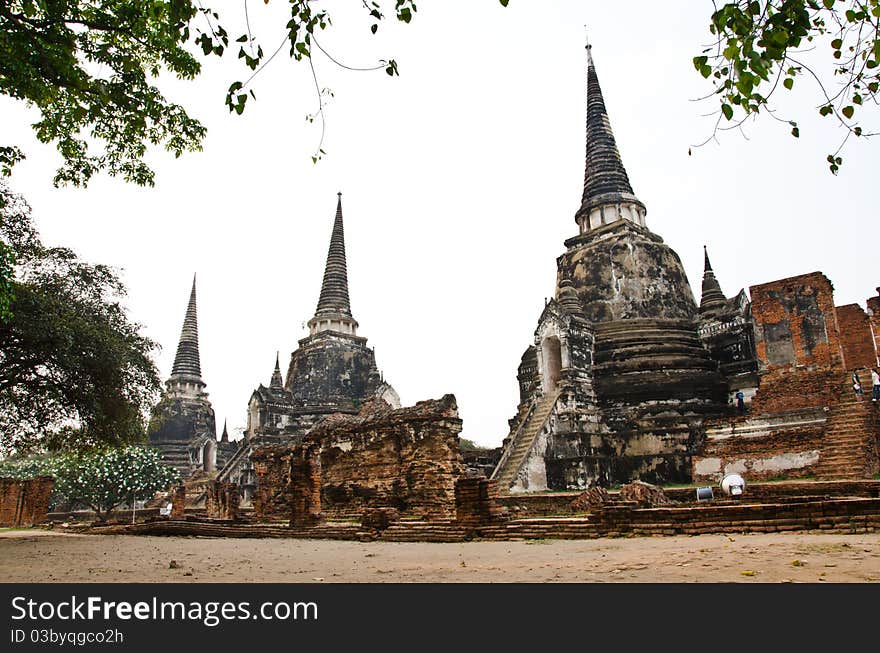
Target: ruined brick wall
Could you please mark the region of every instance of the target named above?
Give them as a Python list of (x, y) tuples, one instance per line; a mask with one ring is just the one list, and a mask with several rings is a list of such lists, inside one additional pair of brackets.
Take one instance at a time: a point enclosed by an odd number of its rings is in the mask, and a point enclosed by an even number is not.
[(848, 370), (854, 370), (860, 368), (872, 368), (877, 366), (877, 353), (868, 314), (857, 304), (850, 304), (836, 308), (844, 357), (845, 365)]
[(777, 368), (792, 368), (799, 365), (814, 367), (843, 369), (842, 350), (833, 296), (833, 287), (829, 281), (820, 271), (750, 287), (752, 301), (751, 310), (755, 325), (756, 351), (762, 371)]
[(173, 487), (172, 502), (172, 510), (170, 516), (173, 519), (183, 519), (185, 516), (185, 509), (187, 498), (187, 489), (185, 485), (181, 484)]
[(290, 465), (289, 469), (290, 487), (290, 526), (297, 527), (315, 526), (322, 521), (321, 502), (321, 490), (322, 478), (319, 445), (313, 441), (296, 446), (289, 457)]
[(483, 525), (504, 520), (507, 516), (507, 511), (498, 501), (500, 495), (498, 481), (488, 479), (484, 477), (460, 478), (455, 485), (455, 498), (456, 520), (460, 525), (467, 526)]
[(250, 456), (256, 479), (256, 489), (253, 499), (254, 515), (256, 519), (289, 519), (291, 512), (291, 500), (289, 484), (290, 458), (294, 448), (280, 445), (272, 445), (255, 449)]
[(395, 410), (373, 404), (356, 416), (334, 415), (321, 422), (307, 437), (321, 444), (322, 502), (324, 510), (339, 511), (385, 506), (425, 517), (453, 517), (455, 503), (454, 486), (464, 469), (458, 439), (461, 425), (454, 396), (446, 395), (439, 400), (423, 401), (414, 406)]
[(751, 308), (755, 326), (756, 351), (759, 365), (760, 381), (758, 390), (752, 402), (752, 414), (768, 413), (831, 405), (839, 401), (844, 384), (844, 365), (842, 344), (833, 297), (833, 288), (829, 280), (819, 271), (751, 287)]
[(238, 513), (240, 498), (238, 485), (233, 483), (226, 483), (214, 481), (209, 481), (206, 486), (206, 509), (208, 517), (212, 518), (228, 520), (236, 520), (238, 517)]
[(44, 522), (47, 513), (49, 500), (54, 486), (54, 478), (49, 476), (43, 476), (25, 480), (9, 478), (0, 478), (0, 527), (29, 527)]

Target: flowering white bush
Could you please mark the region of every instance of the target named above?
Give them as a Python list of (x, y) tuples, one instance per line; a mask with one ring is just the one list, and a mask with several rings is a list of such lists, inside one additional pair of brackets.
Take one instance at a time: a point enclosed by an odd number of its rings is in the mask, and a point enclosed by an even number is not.
[(137, 446), (123, 447), (78, 454), (67, 454), (61, 456), (18, 460), (0, 461), (0, 476), (9, 476), (19, 478), (29, 478), (40, 475), (50, 475), (55, 477), (54, 497), (56, 501), (82, 504), (90, 507), (100, 519), (104, 520), (109, 512), (122, 503), (150, 499), (158, 491), (166, 489), (179, 480), (178, 471), (162, 463), (159, 451)]

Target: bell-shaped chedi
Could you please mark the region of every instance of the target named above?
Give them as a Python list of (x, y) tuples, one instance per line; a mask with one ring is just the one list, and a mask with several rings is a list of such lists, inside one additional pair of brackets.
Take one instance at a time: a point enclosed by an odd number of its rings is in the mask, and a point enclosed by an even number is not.
[(149, 438), (150, 444), (160, 449), (164, 461), (178, 469), (184, 479), (196, 472), (214, 472), (218, 463), (218, 452), (214, 411), (205, 391), (206, 385), (202, 378), (199, 347), (196, 289), (196, 280), (194, 276), (180, 337), (171, 373), (165, 384), (166, 388), (159, 403), (154, 409), (150, 419)]
[(528, 353), (535, 366), (521, 364), (518, 377), (522, 398), (500, 463), (494, 474), (503, 491), (583, 488), (592, 485), (612, 485), (638, 479), (656, 483), (689, 481), (691, 454), (700, 439), (702, 417), (724, 403), (726, 390), (717, 366), (697, 335), (698, 309), (679, 256), (646, 226), (646, 207), (635, 194), (615, 140), (591, 51), (588, 45), (586, 166), (581, 204), (574, 217), (580, 233), (565, 242), (566, 250), (557, 260), (557, 285), (554, 299), (544, 309)]

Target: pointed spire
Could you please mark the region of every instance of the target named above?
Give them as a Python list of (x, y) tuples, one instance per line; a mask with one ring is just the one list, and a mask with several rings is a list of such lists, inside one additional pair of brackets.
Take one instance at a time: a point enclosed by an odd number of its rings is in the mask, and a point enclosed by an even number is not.
[(225, 419), (224, 421), (224, 425), (221, 438), (221, 442), (226, 443), (230, 442), (229, 441), (229, 437), (227, 427), (227, 423)]
[[(602, 224), (607, 224), (623, 218), (644, 226), (645, 207), (634, 194), (616, 144), (592, 56), (592, 47), (588, 42), (587, 47), (587, 117), (585, 174), (581, 208), (576, 212), (576, 220), (581, 227), (582, 233)], [(607, 205), (613, 211), (601, 211), (593, 214), (594, 210)]]
[(279, 354), (280, 353), (276, 352), (276, 362), (274, 370), (271, 378), (270, 385), (271, 388), (283, 388), (283, 380), (280, 369), (279, 358)]
[(347, 272), (341, 199), (341, 193), (338, 193), (338, 201), (319, 301), (315, 315), (321, 315), (326, 313), (351, 315), (347, 276)]
[(196, 296), (196, 278), (194, 274), (192, 288), (171, 375), (171, 379), (185, 377), (201, 382), (201, 376), (198, 334)]
[(357, 323), (352, 316), (349, 297), (342, 211), (340, 191), (338, 198), (336, 213), (327, 257), (320, 295), (315, 315), (309, 322), (310, 331), (312, 335), (320, 331), (329, 330), (352, 334), (356, 331)]
[(704, 275), (702, 285), (702, 293), (700, 305), (700, 315), (715, 314), (726, 307), (727, 301), (713, 272), (706, 247), (704, 244)]

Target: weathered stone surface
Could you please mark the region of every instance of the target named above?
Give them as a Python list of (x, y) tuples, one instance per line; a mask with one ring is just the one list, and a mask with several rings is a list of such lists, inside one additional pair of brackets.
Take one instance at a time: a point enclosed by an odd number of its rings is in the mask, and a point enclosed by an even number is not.
[(604, 487), (590, 487), (582, 493), (569, 504), (570, 509), (577, 512), (590, 512), (602, 509), (613, 501), (612, 497)]
[(634, 481), (621, 487), (619, 497), (621, 501), (631, 501), (636, 503), (641, 507), (652, 508), (667, 505), (675, 502), (668, 498), (662, 488), (646, 483), (639, 481)]
[(696, 321), (697, 309), (687, 277), (678, 255), (658, 236), (647, 229), (625, 219), (565, 241), (567, 250), (557, 261), (557, 288), (564, 279), (570, 279), (583, 306), (583, 316), (591, 322), (598, 323), (640, 318), (646, 318)]
[(49, 501), (54, 485), (54, 478), (50, 476), (42, 476), (31, 479), (0, 478), (0, 527), (30, 527), (45, 521)]

